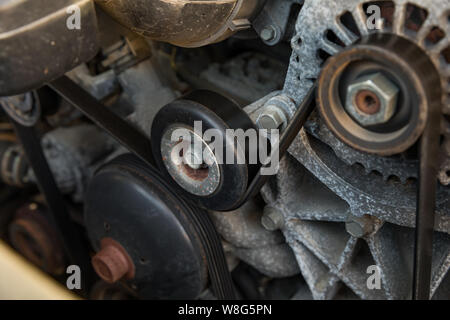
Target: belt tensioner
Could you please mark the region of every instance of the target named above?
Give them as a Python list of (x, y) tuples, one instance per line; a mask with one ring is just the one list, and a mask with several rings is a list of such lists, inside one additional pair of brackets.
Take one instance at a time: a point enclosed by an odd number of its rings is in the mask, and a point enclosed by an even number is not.
[(209, 209), (225, 211), (236, 205), (243, 197), (247, 189), (249, 182), (255, 175), (258, 168), (258, 164), (250, 164), (248, 155), (249, 149), (248, 141), (238, 141), (234, 135), (227, 134), (228, 130), (235, 130), (242, 129), (244, 133), (251, 128), (256, 131), (256, 127), (246, 113), (232, 101), (214, 92), (201, 90), (194, 92), (165, 106), (155, 117), (152, 128), (152, 148), (158, 166), (165, 177), (175, 182), (174, 187), (179, 193), (187, 196), (196, 204)]

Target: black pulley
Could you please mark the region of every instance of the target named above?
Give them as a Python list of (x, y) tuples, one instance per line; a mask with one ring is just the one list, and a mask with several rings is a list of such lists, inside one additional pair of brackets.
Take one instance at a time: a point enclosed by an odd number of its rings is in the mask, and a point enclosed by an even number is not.
[(340, 140), (358, 150), (383, 156), (389, 156), (401, 153), (412, 147), (418, 140), (425, 128), (429, 110), (441, 105), (440, 77), (430, 58), (414, 43), (404, 38), (389, 34), (372, 34), (327, 60), (320, 76), (318, 90), (318, 105), (320, 113), (326, 124)]
[(238, 204), (246, 192), (249, 182), (255, 175), (259, 167), (257, 158), (250, 157), (250, 152), (256, 153), (258, 143), (249, 146), (248, 138), (238, 139), (240, 132), (242, 138), (249, 129), (254, 130), (255, 136), (259, 139), (255, 126), (246, 113), (232, 101), (214, 92), (203, 90), (199, 90), (185, 96), (163, 107), (156, 116), (153, 122), (151, 135), (153, 155), (163, 175), (169, 180), (174, 181), (173, 186), (176, 191), (184, 195), (199, 206), (209, 209), (221, 211), (229, 210)]
[(201, 210), (193, 208), (177, 196), (163, 180), (155, 169), (147, 165), (135, 155), (123, 155), (99, 169), (90, 184), (85, 205), (85, 220), (90, 239), (97, 253), (92, 260), (94, 268), (101, 278), (110, 283), (122, 281), (135, 291), (139, 297), (150, 299), (196, 299), (210, 282), (214, 293), (221, 299), (229, 299), (234, 297), (234, 291), (219, 238), (207, 214)]

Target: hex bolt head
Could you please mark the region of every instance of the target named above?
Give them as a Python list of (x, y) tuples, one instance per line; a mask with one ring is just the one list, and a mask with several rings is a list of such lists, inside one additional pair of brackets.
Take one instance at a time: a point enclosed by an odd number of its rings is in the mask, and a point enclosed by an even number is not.
[(390, 120), (396, 111), (398, 99), (399, 91), (397, 86), (385, 76), (381, 73), (375, 73), (363, 77), (356, 80), (348, 87), (347, 91), (345, 109), (357, 122), (363, 126), (369, 126), (386, 123)]
[(288, 119), (286, 115), (283, 110), (279, 107), (274, 105), (269, 105), (265, 107), (263, 111), (257, 119), (256, 123), (260, 128), (269, 130), (273, 129), (277, 129), (281, 130), (287, 125)]
[(352, 215), (351, 214), (345, 224), (346, 231), (352, 236), (357, 238), (361, 238), (366, 236), (373, 232), (375, 228), (374, 223), (374, 222), (370, 216), (366, 215), (365, 215), (361, 217), (357, 217)]
[(271, 26), (265, 26), (260, 33), (260, 36), (262, 40), (266, 41), (270, 41), (274, 39), (276, 35), (276, 33), (275, 29)]
[(8, 97), (9, 101), (17, 110), (23, 114), (28, 114), (29, 112), (30, 114), (33, 109), (33, 102), (32, 95), (28, 93), (24, 93), (26, 94), (22, 94)]
[(191, 168), (195, 170), (197, 170), (201, 168), (203, 164), (203, 159), (202, 150), (194, 150), (194, 146), (191, 146), (187, 151), (184, 157), (184, 162)]
[(266, 206), (263, 211), (263, 215), (261, 218), (261, 223), (264, 228), (269, 231), (274, 231), (283, 228), (284, 224), (284, 218), (282, 212), (275, 208), (271, 206)]

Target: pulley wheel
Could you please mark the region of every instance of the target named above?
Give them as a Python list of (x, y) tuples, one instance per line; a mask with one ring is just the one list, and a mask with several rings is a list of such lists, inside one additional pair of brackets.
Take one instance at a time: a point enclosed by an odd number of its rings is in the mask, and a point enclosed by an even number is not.
[(258, 163), (250, 163), (249, 157), (250, 150), (247, 139), (240, 142), (231, 135), (229, 130), (241, 129), (245, 132), (250, 129), (256, 130), (255, 126), (246, 113), (232, 101), (214, 92), (201, 90), (194, 92), (163, 107), (156, 116), (153, 122), (151, 136), (153, 153), (156, 161), (163, 175), (173, 182), (174, 189), (188, 198), (199, 206), (212, 210), (226, 211), (233, 207), (243, 196), (248, 186), (250, 179), (257, 173)]
[(96, 252), (92, 259), (92, 263), (98, 275), (107, 283), (116, 283), (120, 281), (133, 290), (140, 297), (148, 299), (196, 299), (206, 286), (208, 277), (207, 266), (208, 256), (198, 227), (190, 217), (194, 209), (181, 200), (177, 196), (161, 178), (158, 172), (133, 155), (123, 155), (100, 168), (92, 179), (88, 190), (85, 205), (85, 224), (92, 244)]

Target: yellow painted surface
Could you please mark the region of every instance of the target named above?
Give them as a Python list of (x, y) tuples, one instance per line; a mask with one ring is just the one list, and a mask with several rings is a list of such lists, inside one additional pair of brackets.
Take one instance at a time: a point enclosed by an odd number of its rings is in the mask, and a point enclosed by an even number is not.
[(4, 242), (0, 241), (0, 300), (18, 300), (16, 299), (29, 300), (70, 300), (79, 298), (60, 284), (40, 270), (28, 262), (8, 246)]

